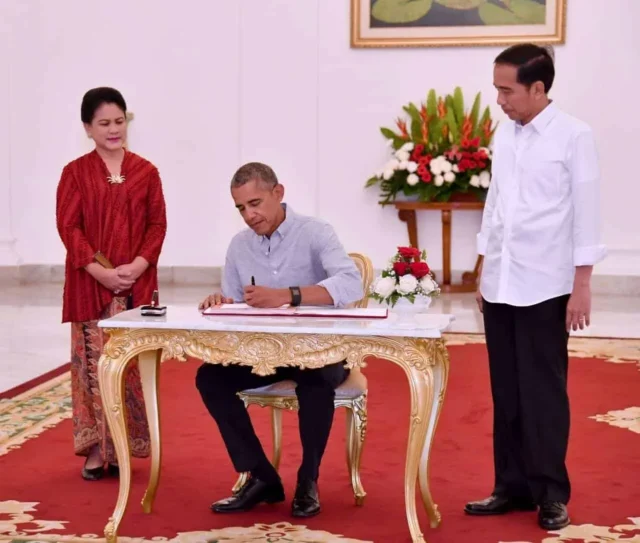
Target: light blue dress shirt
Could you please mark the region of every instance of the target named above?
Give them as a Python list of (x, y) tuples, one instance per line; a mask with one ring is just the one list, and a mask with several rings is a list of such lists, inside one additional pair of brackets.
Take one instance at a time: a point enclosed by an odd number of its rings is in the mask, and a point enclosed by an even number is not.
[(326, 288), (333, 300), (335, 307), (344, 307), (363, 298), (362, 280), (358, 269), (341, 244), (332, 226), (319, 219), (296, 214), (287, 204), (283, 204), (286, 218), (270, 237), (257, 235), (250, 227), (240, 232), (232, 239), (227, 252), (222, 282), (222, 296), (233, 298), (235, 302), (244, 302), (244, 287), (251, 284), (251, 276), (255, 278), (256, 285), (274, 288), (300, 287), (318, 285)]

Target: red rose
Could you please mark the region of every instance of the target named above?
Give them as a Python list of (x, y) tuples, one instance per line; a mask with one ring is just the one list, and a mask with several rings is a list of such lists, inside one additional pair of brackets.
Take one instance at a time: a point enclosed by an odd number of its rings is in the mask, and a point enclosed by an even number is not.
[(432, 176), (430, 172), (425, 170), (425, 172), (421, 174), (420, 175), (421, 178), (423, 182), (428, 183), (432, 181)]
[(393, 266), (393, 268), (395, 272), (398, 276), (403, 276), (409, 273), (410, 267), (409, 269), (409, 264), (405, 262), (395, 262)]
[(425, 277), (430, 271), (428, 264), (425, 262), (412, 262), (409, 266), (412, 275), (419, 279)]
[(406, 260), (410, 260), (410, 259), (421, 256), (419, 249), (412, 247), (398, 247), (398, 252), (401, 257)]

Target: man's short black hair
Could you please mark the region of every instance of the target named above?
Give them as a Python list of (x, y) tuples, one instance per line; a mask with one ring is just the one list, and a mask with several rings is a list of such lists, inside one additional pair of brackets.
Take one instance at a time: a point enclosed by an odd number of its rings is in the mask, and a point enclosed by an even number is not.
[(546, 48), (533, 44), (526, 43), (512, 46), (505, 50), (496, 57), (495, 64), (504, 64), (513, 66), (517, 68), (517, 82), (528, 87), (537, 81), (541, 81), (544, 85), (545, 93), (549, 92), (552, 86), (554, 80), (555, 74), (554, 62), (549, 52)]
[(272, 168), (265, 164), (258, 162), (250, 162), (240, 167), (233, 176), (231, 183), (231, 188), (239, 187), (253, 180), (258, 180), (266, 184), (270, 187), (274, 187), (279, 183), (276, 175)]

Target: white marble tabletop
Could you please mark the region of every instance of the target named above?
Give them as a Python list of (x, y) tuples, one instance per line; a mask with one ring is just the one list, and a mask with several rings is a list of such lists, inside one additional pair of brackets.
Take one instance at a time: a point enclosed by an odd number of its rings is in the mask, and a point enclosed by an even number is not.
[(386, 319), (371, 319), (292, 317), (203, 316), (197, 308), (178, 306), (167, 306), (167, 315), (160, 317), (142, 316), (139, 308), (120, 313), (113, 317), (99, 322), (99, 327), (106, 328), (165, 329), (180, 330), (247, 332), (256, 332), (290, 334), (333, 334), (363, 336), (377, 336), (423, 338), (439, 338), (454, 320), (454, 315), (426, 312), (415, 316), (413, 322), (398, 321), (398, 316), (391, 311)]

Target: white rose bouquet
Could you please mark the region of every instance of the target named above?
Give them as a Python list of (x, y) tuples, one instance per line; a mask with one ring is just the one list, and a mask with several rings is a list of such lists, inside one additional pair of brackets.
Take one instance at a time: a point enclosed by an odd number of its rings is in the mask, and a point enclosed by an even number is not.
[(426, 252), (412, 247), (398, 247), (398, 252), (391, 260), (389, 265), (373, 283), (369, 297), (394, 307), (400, 298), (406, 298), (413, 304), (418, 296), (433, 297), (440, 295), (440, 288), (434, 279), (426, 260)]

